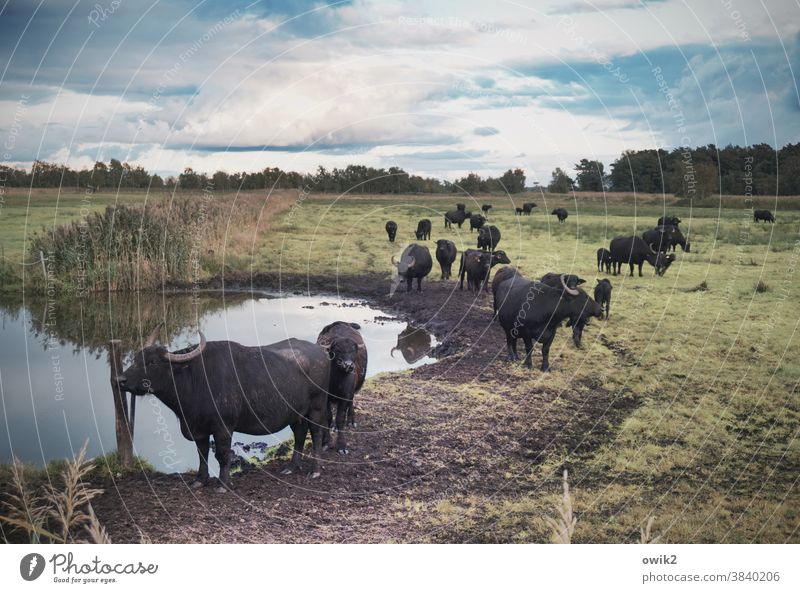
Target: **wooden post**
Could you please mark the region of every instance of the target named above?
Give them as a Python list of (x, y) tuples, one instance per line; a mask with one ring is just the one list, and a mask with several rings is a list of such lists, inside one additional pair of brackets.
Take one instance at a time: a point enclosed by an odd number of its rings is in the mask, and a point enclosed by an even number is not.
[(110, 340), (109, 350), (110, 379), (114, 402), (116, 435), (118, 456), (123, 467), (130, 467), (133, 461), (132, 430), (128, 415), (127, 397), (124, 392), (120, 389), (116, 379), (118, 375), (122, 373), (121, 348), (121, 340)]

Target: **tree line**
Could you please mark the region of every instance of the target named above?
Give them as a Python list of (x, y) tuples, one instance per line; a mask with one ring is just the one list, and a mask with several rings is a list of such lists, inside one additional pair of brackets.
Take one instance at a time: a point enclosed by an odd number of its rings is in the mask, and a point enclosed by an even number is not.
[[(524, 170), (517, 168), (508, 170), (498, 178), (483, 177), (473, 172), (452, 181), (411, 174), (399, 167), (379, 168), (357, 165), (328, 169), (320, 165), (314, 173), (302, 173), (271, 167), (255, 172), (235, 172), (217, 171), (210, 175), (187, 167), (180, 175), (165, 178), (148, 172), (143, 167), (111, 159), (108, 163), (98, 162), (90, 169), (75, 170), (67, 166), (36, 160), (29, 171), (0, 165), (0, 187), (74, 187), (80, 189), (202, 189), (208, 187), (223, 191), (271, 189), (301, 189), (305, 191), (392, 194), (425, 193), (520, 193), (528, 190)], [(691, 148), (628, 150), (611, 164), (608, 173), (600, 160), (582, 159), (575, 165), (573, 175), (559, 167), (553, 171), (547, 187), (535, 186), (534, 190), (547, 190), (554, 193), (615, 191), (670, 194), (701, 199), (714, 193), (733, 195), (800, 195), (800, 143), (787, 145), (777, 151), (765, 143), (744, 147), (730, 145), (720, 149), (713, 145)]]

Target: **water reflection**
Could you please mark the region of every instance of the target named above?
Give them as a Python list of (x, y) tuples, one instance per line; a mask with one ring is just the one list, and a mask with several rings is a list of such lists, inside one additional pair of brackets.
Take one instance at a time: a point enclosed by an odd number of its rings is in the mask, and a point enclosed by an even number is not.
[[(0, 401), (3, 407), (0, 428), (0, 462), (10, 461), (12, 454), (31, 464), (42, 465), (51, 459), (70, 456), (89, 438), (89, 454), (95, 456), (110, 452), (116, 447), (113, 408), (106, 352), (109, 338), (121, 338), (127, 364), (132, 353), (139, 349), (157, 322), (166, 321), (160, 341), (172, 351), (196, 342), (198, 328), (211, 340), (232, 340), (247, 345), (268, 344), (290, 337), (314, 341), (321, 328), (335, 320), (358, 322), (369, 352), (368, 377), (383, 371), (401, 370), (433, 361), (426, 355), (432, 343), (429, 335), (425, 347), (412, 345), (425, 341), (416, 331), (405, 351), (404, 323), (386, 319), (386, 314), (357, 301), (332, 297), (297, 297), (279, 298), (241, 293), (205, 293), (193, 300), (189, 295), (94, 295), (89, 299), (41, 299), (0, 297)], [(176, 416), (153, 396), (141, 396), (137, 402), (134, 450), (164, 472), (196, 470), (197, 458), (194, 445), (182, 437)], [(234, 440), (246, 443), (262, 441), (273, 445), (284, 438), (283, 434), (252, 437), (236, 434)], [(403, 357), (391, 357), (398, 347)]]
[(432, 337), (428, 332), (423, 329), (408, 324), (404, 330), (397, 337), (397, 345), (391, 349), (390, 354), (393, 358), (395, 351), (399, 350), (407, 363), (413, 364), (427, 357), (432, 347)]

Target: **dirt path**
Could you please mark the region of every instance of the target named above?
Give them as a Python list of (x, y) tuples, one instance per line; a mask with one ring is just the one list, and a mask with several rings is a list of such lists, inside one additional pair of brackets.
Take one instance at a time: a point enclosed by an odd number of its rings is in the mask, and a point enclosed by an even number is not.
[[(326, 286), (327, 279), (282, 278), (280, 283), (314, 291), (336, 291), (360, 297), (434, 331), (439, 341), (437, 363), (402, 373), (384, 374), (369, 380), (357, 398), (358, 427), (350, 437), (351, 453), (345, 457), (331, 451), (324, 455), (322, 477), (314, 481), (304, 474), (280, 476), (280, 460), (235, 475), (235, 492), (222, 494), (209, 487), (196, 491), (190, 489), (191, 475), (136, 475), (103, 485), (107, 492), (93, 506), (114, 542), (254, 542), (356, 542), (503, 541), (504, 535), (494, 533), (490, 521), (444, 522), (438, 508), (466, 496), (499, 501), (537, 495), (524, 475), (551, 450), (589, 450), (607, 438), (615, 419), (623, 417), (636, 402), (613, 397), (598, 385), (579, 383), (564, 391), (551, 390), (538, 374), (509, 366), (503, 359), (503, 335), (492, 321), (489, 297), (453, 290), (453, 284), (429, 283), (423, 295), (399, 293), (389, 302), (387, 281), (376, 277), (340, 278), (338, 287)], [(265, 276), (254, 279), (260, 286), (276, 286), (276, 279)], [(604, 415), (611, 422), (591, 433), (597, 418)]]

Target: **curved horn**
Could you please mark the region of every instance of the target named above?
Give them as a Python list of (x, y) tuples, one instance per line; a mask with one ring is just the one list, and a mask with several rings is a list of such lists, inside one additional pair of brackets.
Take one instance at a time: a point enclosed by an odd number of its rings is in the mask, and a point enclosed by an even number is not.
[(565, 275), (561, 274), (560, 279), (563, 289), (569, 294), (573, 296), (577, 296), (581, 293), (576, 289), (572, 289), (568, 287), (565, 281)]
[(169, 362), (176, 363), (181, 363), (188, 362), (201, 355), (206, 346), (206, 338), (202, 332), (199, 332), (200, 341), (199, 345), (189, 352), (184, 354), (176, 354), (168, 352), (164, 353), (164, 359)]
[(398, 266), (399, 265), (396, 261), (395, 259), (395, 255), (392, 255), (391, 258), (391, 262), (394, 266)]
[(144, 345), (144, 347), (149, 347), (154, 345), (162, 328), (166, 322), (162, 321), (156, 325), (156, 326), (152, 331)]
[(390, 355), (393, 359), (394, 357), (394, 351), (400, 349), (397, 347), (393, 347), (390, 351)]
[(411, 260), (410, 264), (408, 266), (409, 268), (413, 268), (415, 264), (416, 259), (414, 258), (416, 257), (412, 257)]

